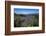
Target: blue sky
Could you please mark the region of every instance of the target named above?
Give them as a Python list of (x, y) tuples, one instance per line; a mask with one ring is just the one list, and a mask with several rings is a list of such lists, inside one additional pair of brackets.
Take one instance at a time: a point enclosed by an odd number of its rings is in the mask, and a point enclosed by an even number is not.
[(38, 14), (39, 13), (39, 9), (32, 9), (20, 8), (14, 8), (14, 13), (19, 14)]

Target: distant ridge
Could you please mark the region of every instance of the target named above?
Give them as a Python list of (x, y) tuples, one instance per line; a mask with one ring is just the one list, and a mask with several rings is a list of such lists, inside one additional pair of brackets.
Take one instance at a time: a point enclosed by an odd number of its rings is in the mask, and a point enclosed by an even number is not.
[(15, 14), (13, 15), (20, 16), (35, 16), (40, 14)]

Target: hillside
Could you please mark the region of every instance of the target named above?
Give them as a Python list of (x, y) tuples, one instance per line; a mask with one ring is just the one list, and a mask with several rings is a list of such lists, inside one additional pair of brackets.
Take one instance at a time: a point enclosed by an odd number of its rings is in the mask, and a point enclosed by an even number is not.
[(17, 27), (27, 27), (38, 26), (38, 25), (39, 21), (38, 23), (39, 19), (39, 15), (37, 14), (14, 14), (14, 26)]

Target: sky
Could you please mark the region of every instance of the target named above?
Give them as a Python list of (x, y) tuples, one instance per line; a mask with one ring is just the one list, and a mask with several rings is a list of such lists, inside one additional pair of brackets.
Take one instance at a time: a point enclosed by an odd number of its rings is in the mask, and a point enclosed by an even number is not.
[(32, 9), (20, 8), (14, 8), (14, 13), (19, 14), (38, 14), (39, 13), (39, 9)]

